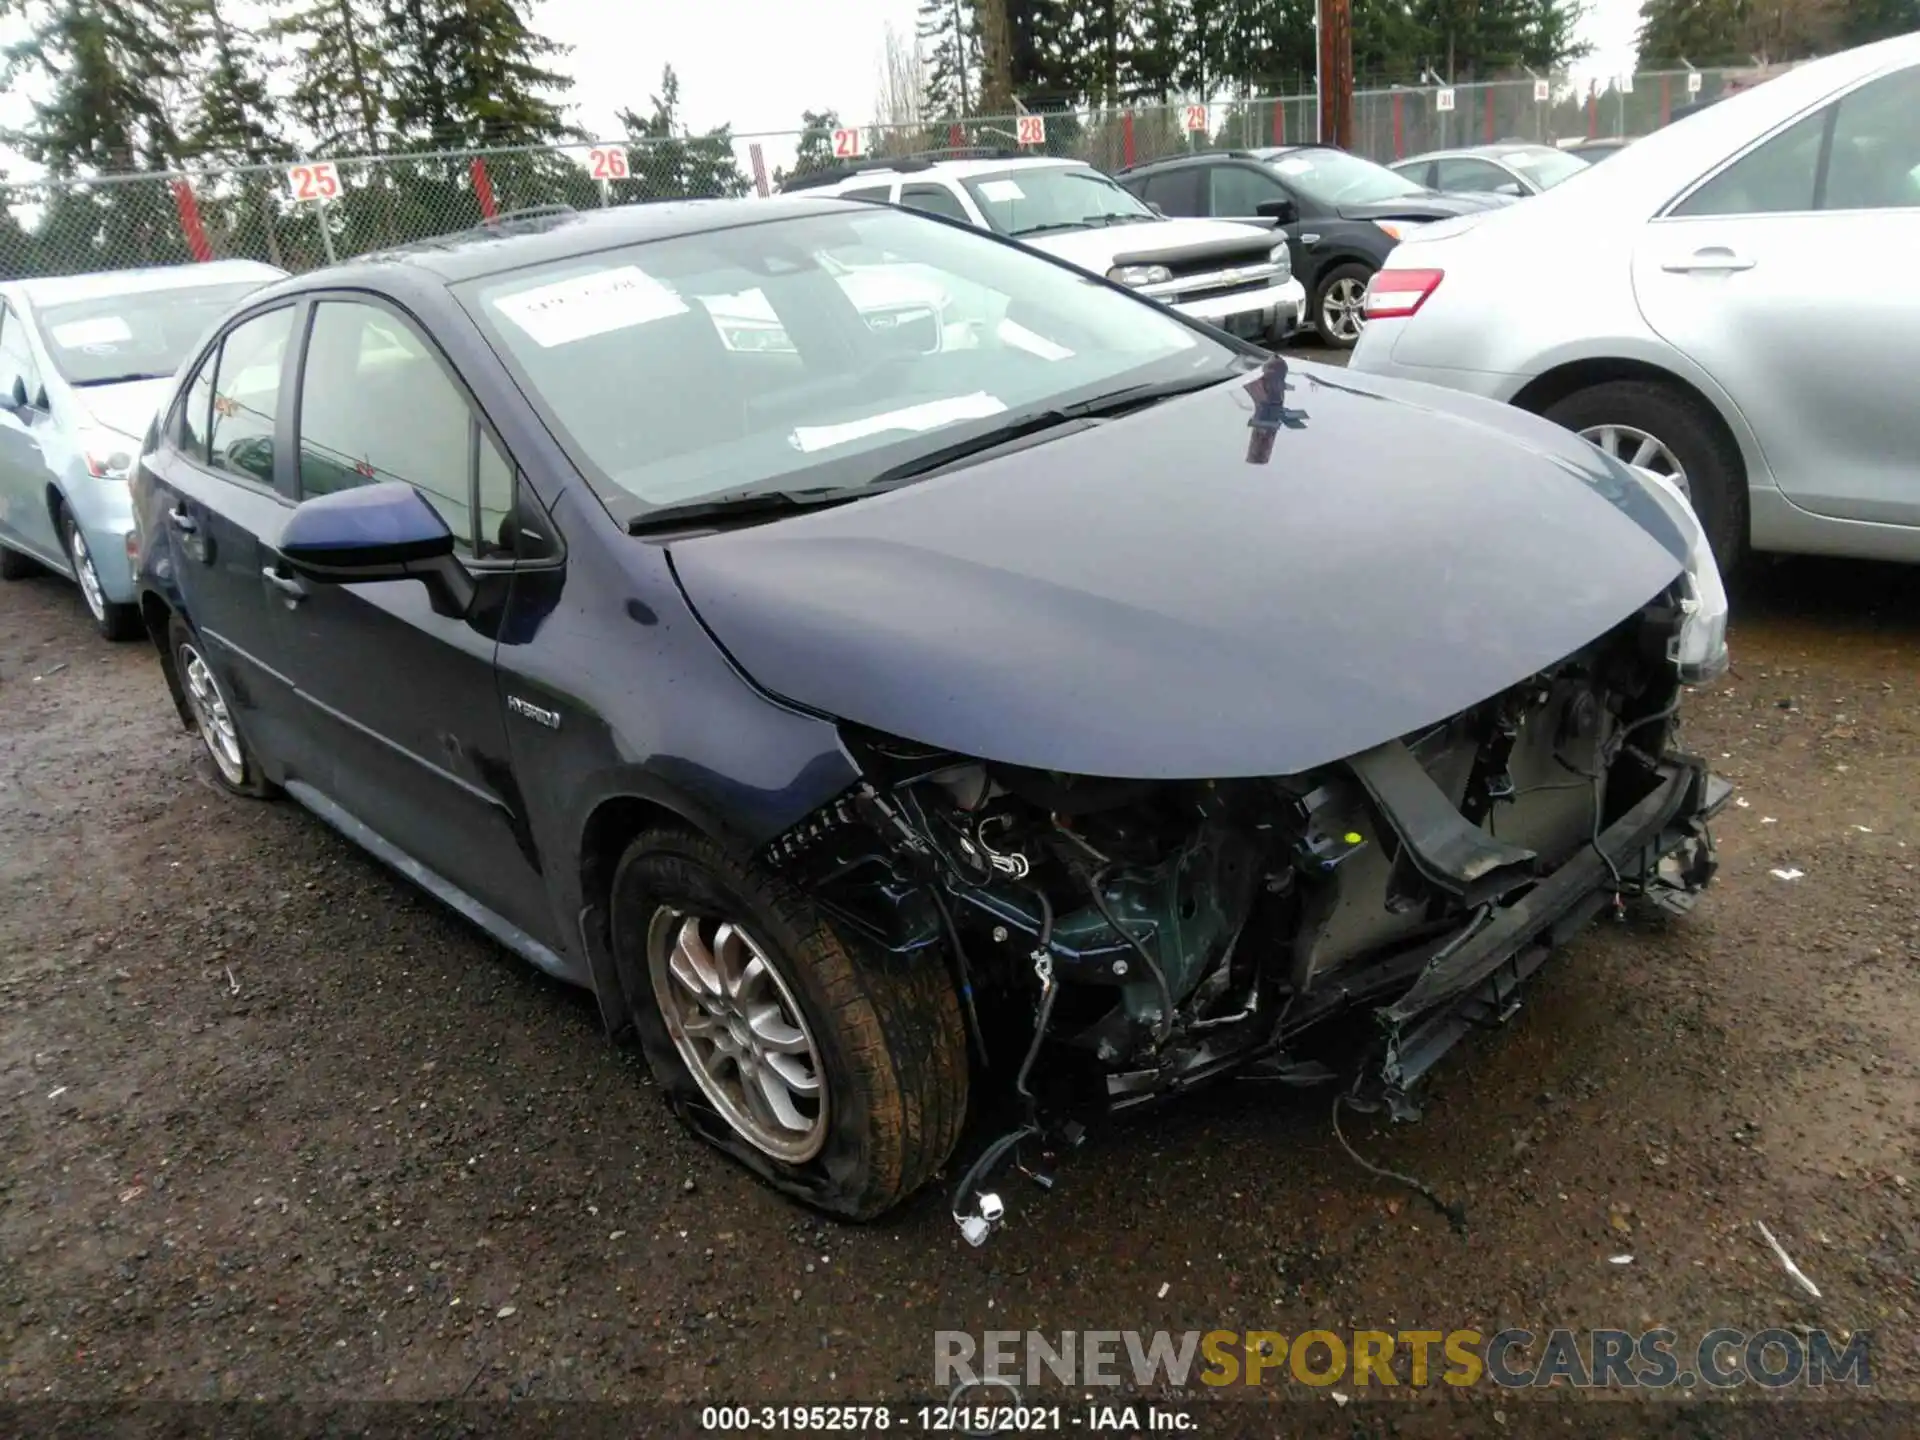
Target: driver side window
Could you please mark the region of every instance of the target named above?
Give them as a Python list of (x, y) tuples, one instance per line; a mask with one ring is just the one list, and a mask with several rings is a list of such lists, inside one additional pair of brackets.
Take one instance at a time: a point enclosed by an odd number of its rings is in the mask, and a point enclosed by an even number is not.
[(1256, 217), (1260, 204), (1289, 198), (1288, 193), (1277, 181), (1259, 171), (1240, 165), (1220, 165), (1212, 168), (1209, 177), (1211, 188), (1211, 214), (1220, 217)]
[[(205, 460), (209, 467), (269, 488), (274, 485), (274, 440), (282, 366), (294, 316), (293, 307), (284, 307), (248, 320), (231, 330), (189, 390), (188, 412), (184, 422), (191, 433), (183, 438), (183, 447), (198, 458), (199, 434), (206, 435)], [(191, 411), (195, 396), (206, 394), (210, 401), (202, 432), (194, 428), (203, 422)], [(207, 367), (214, 370), (211, 385), (203, 385)]]

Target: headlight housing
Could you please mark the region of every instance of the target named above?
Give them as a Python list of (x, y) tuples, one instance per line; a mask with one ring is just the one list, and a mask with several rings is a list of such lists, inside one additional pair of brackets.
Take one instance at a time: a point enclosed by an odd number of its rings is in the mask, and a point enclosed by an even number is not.
[(1111, 268), (1107, 273), (1107, 278), (1120, 284), (1132, 287), (1138, 287), (1169, 282), (1173, 278), (1170, 269), (1163, 265), (1122, 265)]
[(125, 480), (129, 478), (140, 444), (123, 435), (105, 429), (90, 429), (82, 432), (80, 449), (89, 474), (95, 478)]
[(1681, 583), (1681, 623), (1667, 650), (1682, 683), (1693, 685), (1708, 683), (1726, 672), (1730, 661), (1727, 640), (1729, 602), (1707, 534), (1684, 494), (1670, 477), (1638, 466), (1631, 466), (1687, 538), (1688, 551)]
[(1274, 279), (1279, 282), (1283, 282), (1291, 278), (1290, 247), (1283, 243), (1273, 247), (1268, 260), (1279, 269)]

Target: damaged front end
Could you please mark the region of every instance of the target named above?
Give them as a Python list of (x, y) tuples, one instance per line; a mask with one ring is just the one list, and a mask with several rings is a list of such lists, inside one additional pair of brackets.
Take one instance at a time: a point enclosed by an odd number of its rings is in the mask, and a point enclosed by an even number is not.
[[(980, 1061), (1008, 1083), (1025, 1121), (985, 1162), (1032, 1136), (1051, 1149), (1090, 1112), (1124, 1110), (1241, 1070), (1299, 1082), (1353, 1077), (1352, 1101), (1409, 1111), (1408, 1090), (1465, 1031), (1512, 1012), (1517, 987), (1550, 951), (1600, 912), (1634, 895), (1684, 911), (1716, 865), (1707, 823), (1730, 791), (1700, 761), (1669, 750), (1683, 680), (1673, 647), (1689, 616), (1685, 578), (1657, 602), (1561, 662), (1441, 722), (1302, 774), (1250, 779), (1126, 780), (1029, 770), (849, 728), (845, 738), (865, 777), (855, 789), (770, 844), (762, 859), (807, 888), (841, 929), (891, 953), (927, 951), (952, 968)], [(1333, 1067), (1302, 1052), (1306, 1033), (1340, 1013), (1369, 1010), (1374, 1023)], [(977, 1163), (956, 1199), (956, 1217), (977, 1244), (998, 1217), (998, 1202), (976, 1202)]]

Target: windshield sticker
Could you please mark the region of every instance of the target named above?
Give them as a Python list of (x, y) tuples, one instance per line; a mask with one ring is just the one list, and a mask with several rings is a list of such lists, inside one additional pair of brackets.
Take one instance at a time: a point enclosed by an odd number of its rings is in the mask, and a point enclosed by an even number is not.
[(1534, 166), (1543, 162), (1547, 157), (1541, 154), (1523, 153), (1514, 153), (1504, 157), (1507, 163), (1524, 168)]
[(1026, 352), (1048, 361), (1057, 361), (1073, 357), (1075, 352), (1032, 331), (1008, 319), (1002, 319), (996, 328), (996, 335), (1005, 346)]
[(979, 187), (980, 193), (987, 200), (997, 202), (1006, 202), (1019, 201), (1027, 198), (1017, 182), (1007, 179), (981, 181)]
[(1275, 163), (1274, 167), (1280, 174), (1297, 175), (1310, 173), (1314, 168), (1311, 162), (1303, 159), (1291, 158), (1281, 160)]
[(898, 409), (860, 420), (829, 426), (797, 427), (789, 437), (789, 444), (804, 453), (812, 453), (891, 431), (924, 432), (963, 420), (987, 418), (1004, 412), (1007, 407), (999, 399), (984, 392), (975, 393)]
[(631, 265), (562, 280), (495, 300), (494, 307), (544, 348), (551, 348), (594, 336), (686, 313), (688, 307), (678, 294)]
[(52, 327), (52, 337), (57, 344), (64, 348), (75, 349), (92, 346), (112, 346), (132, 340), (133, 334), (126, 321), (118, 316), (102, 316), (60, 324)]

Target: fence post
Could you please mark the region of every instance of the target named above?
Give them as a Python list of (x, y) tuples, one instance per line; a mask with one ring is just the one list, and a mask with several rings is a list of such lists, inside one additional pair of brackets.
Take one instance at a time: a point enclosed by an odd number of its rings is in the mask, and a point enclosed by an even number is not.
[(1490, 144), (1496, 140), (1496, 98), (1494, 85), (1490, 83), (1484, 93), (1484, 119), (1483, 126), (1485, 142)]
[(1135, 117), (1133, 111), (1129, 109), (1123, 113), (1123, 165), (1130, 166), (1136, 163)]
[(1392, 116), (1393, 151), (1395, 159), (1405, 158), (1403, 106), (1403, 94), (1396, 89), (1392, 94), (1391, 112)]
[(965, 148), (967, 143), (964, 124), (957, 122), (953, 122), (949, 124), (948, 137), (948, 145), (950, 149), (957, 150)]
[(484, 218), (490, 221), (497, 218), (498, 208), (484, 158), (476, 155), (471, 159), (470, 172), (476, 198)]
[(190, 180), (182, 176), (173, 180), (171, 187), (184, 238), (195, 261), (199, 263), (211, 262), (215, 257), (213, 249), (207, 237)]
[(1587, 138), (1592, 139), (1597, 136), (1597, 85), (1590, 89), (1587, 106)]
[(1671, 75), (1663, 72), (1661, 76), (1661, 124), (1663, 128), (1671, 119)]
[(1284, 97), (1276, 97), (1273, 103), (1272, 124), (1272, 144), (1281, 145), (1286, 142), (1285, 101)]

